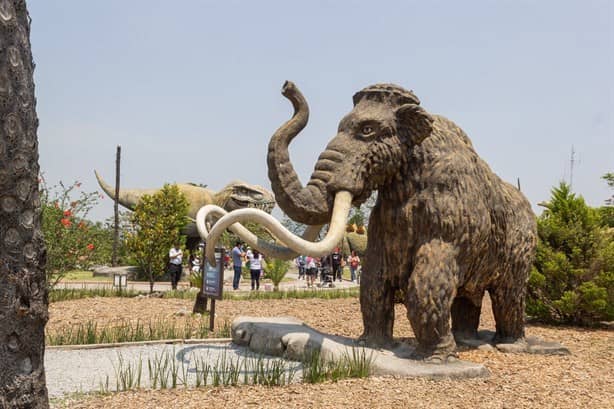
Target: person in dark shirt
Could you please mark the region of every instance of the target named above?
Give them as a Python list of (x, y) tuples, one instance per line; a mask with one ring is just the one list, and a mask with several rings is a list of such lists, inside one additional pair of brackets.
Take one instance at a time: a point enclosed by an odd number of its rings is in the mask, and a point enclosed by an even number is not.
[(333, 272), (333, 280), (337, 279), (337, 280), (341, 282), (342, 280), (342, 270), (341, 266), (342, 262), (342, 253), (341, 255), (340, 250), (337, 246), (331, 255), (332, 268)]

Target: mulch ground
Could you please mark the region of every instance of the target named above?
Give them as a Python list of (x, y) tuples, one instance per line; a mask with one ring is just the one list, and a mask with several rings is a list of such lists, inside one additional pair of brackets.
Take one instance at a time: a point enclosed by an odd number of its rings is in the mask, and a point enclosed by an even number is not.
[[(528, 325), (526, 333), (562, 343), (572, 351), (571, 356), (545, 356), (464, 349), (459, 352), (460, 359), (484, 364), (491, 371), (491, 376), (483, 379), (457, 380), (438, 380), (379, 377), (313, 385), (299, 384), (282, 387), (268, 387), (250, 386), (125, 392), (102, 396), (82, 396), (69, 399), (55, 406), (75, 408), (219, 408), (252, 408), (256, 407), (277, 408), (555, 408), (614, 408), (614, 332), (606, 330)], [(355, 337), (362, 333), (362, 321), (358, 299), (341, 299), (333, 300), (306, 299), (292, 300), (223, 301), (216, 304), (216, 326), (239, 315), (264, 316), (293, 316), (303, 320), (309, 325), (326, 333)], [(193, 302), (188, 300), (147, 298), (95, 298), (53, 303), (50, 307), (49, 329), (94, 319), (100, 324), (112, 322), (117, 319), (154, 320), (164, 317), (181, 320), (173, 314), (182, 309), (191, 310)], [(406, 339), (413, 337), (404, 307), (399, 304), (396, 308), (395, 337)], [(494, 322), (488, 301), (485, 301), (480, 328), (494, 330)]]

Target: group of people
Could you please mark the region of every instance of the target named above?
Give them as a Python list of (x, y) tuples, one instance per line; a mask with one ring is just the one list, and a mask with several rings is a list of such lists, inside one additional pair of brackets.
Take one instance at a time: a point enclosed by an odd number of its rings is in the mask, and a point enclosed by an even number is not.
[(234, 273), (233, 282), (233, 289), (238, 291), (242, 272), (243, 263), (249, 266), (251, 282), (251, 290), (259, 290), (260, 284), (260, 279), (263, 274), (264, 257), (258, 250), (243, 246), (241, 242), (237, 241), (231, 252), (231, 256), (233, 264)]
[(350, 276), (353, 283), (357, 282), (360, 265), (360, 257), (353, 250), (350, 255), (345, 257), (337, 246), (331, 254), (320, 258), (316, 258), (302, 255), (295, 258), (295, 263), (298, 268), (299, 276), (299, 280), (306, 280), (308, 287), (312, 287), (319, 270), (321, 274), (320, 280), (324, 280), (324, 272), (329, 270), (332, 275), (332, 280), (341, 282), (344, 267), (348, 264), (350, 271)]
[[(295, 260), (299, 274), (299, 280), (306, 280), (308, 288), (314, 286), (319, 270), (321, 274), (320, 281), (324, 280), (325, 270), (332, 275), (332, 280), (341, 282), (344, 267), (349, 265), (351, 281), (357, 283), (360, 264), (360, 257), (353, 250), (349, 256), (345, 257), (337, 246), (331, 254), (320, 258), (316, 258), (309, 256), (298, 256)], [(233, 289), (238, 290), (244, 264), (249, 266), (252, 290), (259, 290), (265, 260), (263, 255), (257, 250), (245, 246), (237, 240), (230, 253), (234, 271), (233, 282)], [(168, 270), (171, 277), (172, 289), (176, 289), (182, 273), (182, 264), (183, 254), (179, 243), (175, 243), (169, 252), (169, 265)], [(197, 255), (189, 254), (188, 267), (194, 272), (200, 272), (201, 262)]]

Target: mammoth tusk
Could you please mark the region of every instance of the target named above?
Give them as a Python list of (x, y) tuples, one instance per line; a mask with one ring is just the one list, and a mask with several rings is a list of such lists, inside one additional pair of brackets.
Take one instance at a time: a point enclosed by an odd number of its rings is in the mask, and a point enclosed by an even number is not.
[[(325, 238), (319, 242), (308, 241), (295, 235), (289, 231), (276, 219), (268, 213), (255, 209), (241, 209), (228, 213), (217, 221), (207, 236), (208, 243), (213, 245), (207, 246), (206, 255), (209, 262), (213, 264), (215, 260), (214, 256), (215, 244), (225, 229), (240, 221), (257, 221), (267, 228), (292, 250), (297, 253), (314, 256), (323, 256), (329, 253), (331, 249), (341, 241), (344, 233), (346, 220), (352, 203), (352, 194), (346, 191), (339, 191), (335, 197), (332, 216), (328, 232)], [(257, 239), (255, 243), (248, 243), (265, 254), (275, 257), (269, 250), (262, 247), (262, 243), (268, 243), (261, 239)], [(232, 230), (247, 241), (247, 237), (241, 235), (238, 231)], [(205, 219), (197, 217), (197, 222)]]
[[(272, 243), (257, 236), (239, 223), (235, 223), (227, 227), (244, 240), (251, 246), (268, 255), (273, 258), (277, 258), (289, 260), (298, 256), (298, 253), (287, 247)], [(199, 234), (204, 240), (208, 241), (209, 237), (209, 232), (207, 226), (206, 220), (210, 215), (223, 216), (229, 214), (225, 209), (215, 205), (206, 205), (199, 210), (196, 217), (196, 224)], [(304, 240), (312, 241), (316, 239), (322, 227), (321, 225), (316, 225), (312, 226), (308, 226), (303, 235)]]

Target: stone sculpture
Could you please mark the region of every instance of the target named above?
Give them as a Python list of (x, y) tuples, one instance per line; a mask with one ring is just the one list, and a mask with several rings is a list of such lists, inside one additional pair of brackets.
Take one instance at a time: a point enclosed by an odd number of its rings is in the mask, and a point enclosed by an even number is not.
[[(212, 204), (219, 206), (227, 211), (235, 210), (248, 207), (260, 209), (268, 213), (272, 211), (275, 205), (274, 195), (264, 187), (257, 185), (251, 185), (241, 181), (232, 181), (218, 192), (192, 183), (181, 183), (177, 184), (180, 192), (184, 194), (189, 204), (188, 217), (195, 219), (197, 211), (203, 206)], [(128, 209), (133, 210), (140, 198), (144, 195), (152, 195), (160, 189), (120, 189), (118, 202)], [(96, 178), (103, 191), (113, 200), (115, 195), (115, 189), (106, 183), (99, 174), (95, 171)], [(193, 222), (186, 226), (184, 233), (190, 238), (200, 238)]]
[[(496, 325), (495, 343), (524, 343), (524, 313), (526, 284), (533, 259), (536, 242), (536, 220), (529, 203), (515, 187), (502, 181), (476, 153), (467, 135), (452, 121), (424, 110), (414, 93), (392, 84), (379, 84), (367, 87), (354, 95), (354, 109), (340, 121), (337, 134), (320, 155), (310, 181), (303, 187), (289, 159), (288, 144), (307, 124), (309, 110), (305, 99), (293, 83), (287, 81), (281, 93), (292, 102), (295, 111), (293, 117), (278, 129), (270, 140), (268, 155), (269, 176), (278, 205), (292, 220), (314, 226), (303, 238), (294, 237), (281, 230), (270, 229), (292, 250), (270, 245), (266, 251), (273, 251), (279, 256), (291, 257), (298, 252), (316, 256), (325, 254), (342, 239), (349, 207), (364, 202), (374, 189), (378, 191), (377, 202), (370, 215), (368, 241), (362, 276), (360, 300), (364, 326), (363, 339), (370, 345), (387, 345), (392, 342), (395, 292), (403, 291), (407, 313), (418, 342), (417, 355), (436, 362), (446, 362), (456, 348), (455, 339), (477, 338), (482, 299), (487, 290), (491, 298)], [(226, 227), (240, 221), (255, 220), (272, 227), (277, 227), (267, 215), (244, 209), (223, 216), (210, 231), (196, 218), (200, 232), (214, 242)], [(328, 235), (319, 243), (308, 242), (317, 226), (330, 221)], [(249, 236), (253, 246), (263, 245), (261, 240)]]

